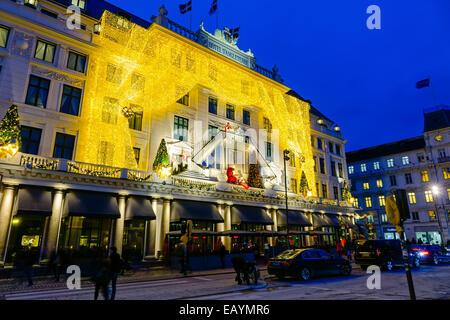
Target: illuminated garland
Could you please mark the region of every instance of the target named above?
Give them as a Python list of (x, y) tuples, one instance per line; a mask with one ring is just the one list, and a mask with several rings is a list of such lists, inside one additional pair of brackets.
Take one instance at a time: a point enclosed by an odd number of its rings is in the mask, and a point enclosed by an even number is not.
[(98, 170), (94, 170), (82, 168), (74, 164), (69, 162), (68, 165), (69, 171), (73, 172), (74, 173), (92, 176), (97, 177), (112, 177), (118, 173), (121, 172), (121, 169), (112, 169), (108, 171)]
[[(278, 125), (279, 132), (280, 148), (292, 150), (297, 156), (303, 156), (306, 162), (296, 170), (296, 179), (300, 181), (302, 168), (310, 184), (315, 185), (314, 165), (310, 137), (309, 104), (286, 94), (289, 88), (262, 76), (242, 66), (232, 63), (227, 59), (156, 24), (146, 29), (132, 23), (128, 29), (117, 27), (117, 16), (105, 10), (101, 19), (102, 33), (94, 36), (95, 50), (90, 57), (89, 74), (86, 84), (85, 102), (77, 156), (77, 161), (89, 163), (98, 163), (98, 149), (102, 141), (114, 144), (113, 166), (133, 169), (137, 169), (136, 162), (123, 156), (123, 151), (134, 146), (134, 139), (129, 131), (128, 120), (124, 117), (117, 117), (121, 107), (136, 105), (142, 107), (144, 116), (163, 116), (177, 108), (176, 101), (188, 93), (196, 86), (206, 87), (223, 99), (241, 108), (252, 105), (260, 108), (264, 116)], [(116, 107), (111, 109), (111, 100)]]
[(181, 179), (174, 179), (174, 185), (190, 189), (202, 190), (206, 191), (210, 191), (214, 189), (215, 184), (205, 184), (193, 182)]
[(140, 177), (132, 172), (128, 172), (128, 179), (133, 181), (140, 182), (148, 182), (150, 180), (152, 181), (153, 174), (149, 174), (144, 177)]

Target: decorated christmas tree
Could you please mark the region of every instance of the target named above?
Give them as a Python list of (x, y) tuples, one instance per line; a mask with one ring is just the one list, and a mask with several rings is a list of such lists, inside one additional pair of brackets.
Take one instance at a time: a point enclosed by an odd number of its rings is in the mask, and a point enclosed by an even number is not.
[(259, 165), (257, 164), (250, 164), (249, 166), (248, 185), (248, 186), (256, 188), (263, 188), (261, 175), (260, 172)]
[(343, 184), (342, 193), (342, 199), (347, 202), (351, 202), (350, 201), (352, 197), (352, 196), (349, 189), (348, 185), (344, 180)]
[(20, 128), (18, 109), (16, 105), (12, 105), (8, 110), (5, 116), (0, 123), (0, 147), (1, 157), (4, 158), (8, 155), (12, 156), (20, 149), (21, 145), (21, 126)]
[(155, 171), (160, 177), (167, 176), (167, 174), (170, 169), (170, 161), (169, 156), (166, 145), (165, 139), (162, 139), (155, 158), (153, 165), (153, 171)]
[(303, 170), (302, 172), (301, 179), (300, 181), (299, 192), (305, 196), (306, 196), (309, 190), (308, 182), (305, 174)]

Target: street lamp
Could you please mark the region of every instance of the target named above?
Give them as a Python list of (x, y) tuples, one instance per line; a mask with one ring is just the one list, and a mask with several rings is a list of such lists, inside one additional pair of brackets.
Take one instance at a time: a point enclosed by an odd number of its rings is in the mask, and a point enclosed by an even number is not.
[(289, 156), (290, 152), (289, 150), (284, 150), (283, 153), (284, 166), (285, 180), (285, 190), (286, 210), (286, 230), (287, 242), (287, 246), (288, 250), (290, 249), (289, 232), (289, 226), (288, 207), (288, 202), (287, 183), (287, 176), (286, 161), (288, 161), (290, 160)]
[(439, 209), (437, 203), (438, 197), (440, 193), (440, 190), (438, 186), (437, 185), (433, 185), (431, 189), (432, 189), (432, 194), (437, 197), (433, 199), (435, 205), (436, 215), (440, 231), (441, 240), (441, 244), (444, 244), (444, 234), (442, 225), (440, 220), (439, 213)]

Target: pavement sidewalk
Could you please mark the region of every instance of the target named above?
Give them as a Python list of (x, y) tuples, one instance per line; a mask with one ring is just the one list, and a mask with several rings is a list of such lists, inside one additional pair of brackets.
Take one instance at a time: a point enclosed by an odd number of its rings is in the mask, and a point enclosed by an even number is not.
[[(232, 268), (198, 271), (191, 272), (186, 276), (178, 271), (180, 270), (175, 270), (162, 267), (156, 267), (145, 270), (141, 270), (134, 272), (127, 272), (123, 275), (119, 276), (118, 280), (118, 284), (125, 283), (130, 283), (148, 281), (155, 281), (168, 280), (189, 277), (200, 277), (224, 274), (232, 274), (236, 272)], [(66, 288), (66, 276), (62, 275), (60, 281), (56, 283), (52, 276), (43, 276), (33, 278), (34, 286), (28, 287), (25, 278), (22, 284), (20, 279), (6, 279), (0, 280), (0, 301), (3, 295), (7, 294), (29, 292), (52, 289), (62, 289)], [(85, 277), (81, 279), (82, 286), (87, 286), (92, 283), (89, 277)], [(259, 264), (258, 269), (261, 273), (267, 270), (266, 266)]]

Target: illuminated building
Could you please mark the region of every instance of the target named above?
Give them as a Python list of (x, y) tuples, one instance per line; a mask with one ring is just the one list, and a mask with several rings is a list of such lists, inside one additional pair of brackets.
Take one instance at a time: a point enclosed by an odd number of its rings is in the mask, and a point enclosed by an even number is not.
[(390, 239), (399, 238), (394, 226), (389, 223), (385, 210), (385, 200), (393, 188), (405, 189), (407, 197), (411, 218), (405, 221), (404, 228), (407, 238), (426, 243), (439, 244), (448, 242), (449, 236), (449, 230), (448, 221), (450, 209), (449, 203), (450, 195), (450, 165), (449, 148), (450, 110), (449, 106), (440, 106), (424, 110), (424, 133), (420, 136), (377, 146), (358, 150), (347, 153), (348, 169), (354, 197), (359, 198), (358, 202), (362, 210), (361, 216), (365, 217), (375, 228), (377, 238), (384, 239)]
[[(0, 250), (3, 254), (2, 261), (8, 260), (13, 249), (30, 240), (40, 249), (40, 259), (45, 261), (56, 247), (72, 249), (115, 246), (142, 257), (165, 255), (165, 240), (178, 241), (182, 224), (188, 219), (194, 220), (196, 242), (205, 241), (209, 247), (216, 247), (218, 238), (230, 250), (235, 243), (251, 239), (262, 249), (264, 241), (273, 242), (276, 237), (282, 243), (285, 237), (278, 227), (283, 225), (283, 165), (280, 160), (283, 149), (290, 149), (295, 156), (288, 173), (289, 189), (289, 207), (292, 212), (292, 235), (297, 244), (313, 245), (316, 237), (326, 235), (329, 245), (338, 238), (331, 226), (351, 225), (354, 209), (339, 197), (327, 199), (316, 197), (311, 131), (343, 146), (344, 142), (337, 131), (316, 130), (309, 122), (316, 117), (307, 102), (285, 86), (275, 66), (271, 71), (258, 66), (252, 51), (245, 52), (226, 40), (225, 30), (216, 30), (214, 36), (200, 26), (198, 33), (188, 30), (168, 19), (164, 9), (148, 22), (100, 0), (82, 2), (81, 29), (69, 30), (66, 23), (70, 16), (65, 13), (68, 1), (38, 1), (36, 6), (25, 6), (17, 1), (1, 1), (0, 24), (4, 30), (5, 45), (0, 50), (1, 80), (0, 105), (3, 111), (13, 103), (18, 105), (23, 131), (22, 152), (0, 166), (3, 177), (3, 189), (0, 213)], [(258, 162), (265, 188), (245, 188), (238, 184), (227, 183), (227, 169), (232, 166), (243, 181), (248, 178), (250, 159)], [(166, 143), (169, 162), (156, 172), (151, 170), (163, 138)], [(297, 193), (303, 172), (310, 189), (304, 196)], [(346, 177), (344, 172), (340, 180), (332, 179), (339, 188)], [(11, 216), (18, 220), (10, 229)], [(344, 213), (349, 218), (337, 218)]]

